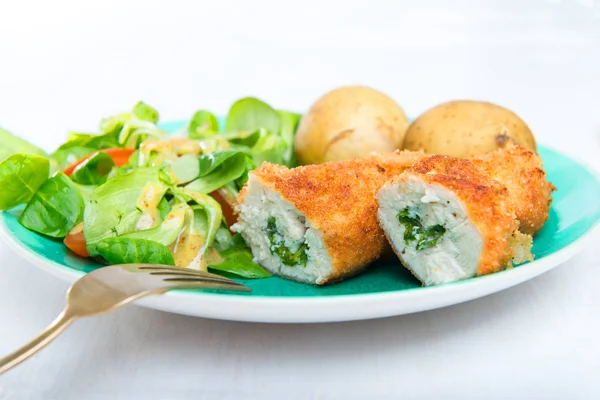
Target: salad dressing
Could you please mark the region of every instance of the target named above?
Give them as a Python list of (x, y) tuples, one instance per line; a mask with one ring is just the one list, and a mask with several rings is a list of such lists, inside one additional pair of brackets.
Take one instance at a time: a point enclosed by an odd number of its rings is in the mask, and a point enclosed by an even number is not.
[(176, 266), (202, 270), (206, 271), (209, 264), (221, 263), (222, 259), (217, 250), (212, 247), (210, 247), (203, 256), (202, 249), (206, 240), (206, 234), (196, 232), (193, 226), (194, 216), (194, 212), (190, 207), (186, 214), (186, 221), (184, 227), (175, 241), (169, 248), (173, 254)]
[(136, 230), (144, 230), (152, 228), (160, 223), (160, 213), (158, 209), (158, 204), (163, 197), (165, 192), (165, 186), (160, 183), (153, 182), (145, 186), (136, 204), (137, 208), (142, 212), (142, 216), (140, 217), (136, 226)]

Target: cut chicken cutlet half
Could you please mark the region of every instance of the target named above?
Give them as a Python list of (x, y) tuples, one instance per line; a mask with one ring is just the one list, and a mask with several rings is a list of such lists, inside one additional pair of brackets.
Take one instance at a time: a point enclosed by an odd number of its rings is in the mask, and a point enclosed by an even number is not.
[(508, 191), (505, 187), (477, 169), (471, 161), (438, 155), (422, 159), (411, 168), (384, 185), (377, 193), (379, 222), (392, 247), (404, 265), (425, 285), (436, 285), (500, 271), (513, 262), (520, 263), (532, 259), (531, 252), (532, 238), (518, 231), (518, 225)]
[[(250, 172), (247, 183), (240, 193), (235, 209), (239, 220), (231, 229), (240, 233), (252, 251), (254, 260), (272, 273), (293, 280), (318, 285), (339, 281), (358, 273), (379, 257), (387, 246), (387, 242), (377, 220), (377, 204), (374, 197), (377, 190), (388, 180), (412, 165), (410, 161), (389, 163), (377, 156), (368, 159), (333, 162), (299, 167), (292, 169), (267, 163)], [(413, 157), (405, 153), (406, 158)]]

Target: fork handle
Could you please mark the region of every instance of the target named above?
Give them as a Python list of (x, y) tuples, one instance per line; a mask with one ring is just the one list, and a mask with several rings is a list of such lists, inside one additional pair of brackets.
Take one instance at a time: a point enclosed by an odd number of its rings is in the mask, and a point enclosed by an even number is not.
[(16, 366), (43, 348), (59, 335), (67, 326), (77, 318), (69, 314), (65, 310), (41, 333), (35, 338), (25, 345), (16, 351), (1, 359), (0, 360), (0, 375)]

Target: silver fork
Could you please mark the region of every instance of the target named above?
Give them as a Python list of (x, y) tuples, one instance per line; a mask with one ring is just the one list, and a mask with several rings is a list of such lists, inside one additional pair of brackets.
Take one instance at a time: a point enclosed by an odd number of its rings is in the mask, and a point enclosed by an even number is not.
[(239, 291), (251, 291), (247, 287), (229, 279), (206, 272), (192, 270), (162, 265), (140, 264), (125, 264), (101, 268), (89, 273), (78, 280), (70, 287), (67, 293), (67, 305), (61, 313), (40, 335), (18, 350), (0, 360), (0, 374), (6, 372), (43, 348), (59, 335), (65, 328), (78, 318), (102, 314), (117, 309), (145, 296), (164, 293), (172, 289), (189, 288), (200, 288), (219, 289)]

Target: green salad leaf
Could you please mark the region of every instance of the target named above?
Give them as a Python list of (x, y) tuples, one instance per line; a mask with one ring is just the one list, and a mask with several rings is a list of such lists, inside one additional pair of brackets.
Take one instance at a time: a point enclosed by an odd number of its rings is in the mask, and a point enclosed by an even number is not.
[(285, 144), (285, 148), (283, 152), (283, 160), (285, 165), (289, 167), (294, 167), (298, 165), (295, 156), (294, 147), (295, 133), (301, 118), (301, 114), (280, 110), (278, 111), (281, 121), (280, 136)]
[(22, 225), (31, 230), (53, 237), (60, 238), (65, 237), (72, 228), (82, 220), (84, 209), (84, 202), (81, 194), (73, 182), (62, 172), (58, 172), (41, 186), (35, 193), (20, 216), (19, 221)]
[(77, 188), (81, 195), (84, 201), (84, 204), (87, 204), (91, 195), (95, 190), (98, 187), (94, 185), (84, 185), (76, 183), (74, 183), (75, 187)]
[(252, 257), (252, 253), (239, 233), (232, 236), (226, 226), (222, 224), (216, 235), (213, 245), (219, 253), (223, 260), (219, 263), (208, 265), (208, 270), (215, 273), (220, 273), (248, 279), (257, 279), (269, 277), (272, 275), (259, 265), (253, 262)]
[(120, 238), (145, 239), (159, 243), (165, 246), (169, 246), (174, 243), (181, 231), (185, 222), (186, 214), (189, 207), (186, 203), (180, 203), (173, 206), (169, 212), (165, 215), (161, 224), (153, 228), (131, 232), (118, 237)]
[(29, 154), (41, 156), (46, 156), (46, 153), (41, 149), (31, 144), (25, 140), (18, 137), (14, 135), (8, 131), (0, 127), (0, 162), (1, 162), (10, 156), (17, 153)]
[(288, 147), (282, 137), (277, 134), (261, 129), (259, 137), (252, 149), (252, 159), (255, 165), (261, 165), (264, 161), (287, 166), (288, 162), (285, 157)]
[(217, 273), (222, 272), (246, 279), (255, 279), (266, 278), (272, 276), (271, 274), (259, 265), (253, 262), (251, 252), (248, 248), (238, 247), (233, 247), (220, 253), (223, 258), (221, 263), (208, 265), (208, 270)]
[(172, 209), (171, 205), (167, 199), (166, 197), (163, 197), (159, 203), (158, 205), (158, 209), (161, 220), (164, 220), (168, 214)]
[(62, 151), (76, 147), (81, 148), (88, 148), (94, 151), (103, 149), (123, 147), (136, 148), (146, 139), (150, 137), (162, 137), (166, 133), (156, 126), (158, 120), (158, 112), (147, 104), (139, 102), (131, 112), (119, 114), (102, 120), (100, 124), (100, 132), (96, 134), (84, 133), (69, 133), (67, 142), (60, 146), (55, 154), (55, 158), (65, 157)]
[(132, 112), (134, 116), (142, 120), (147, 121), (153, 124), (157, 124), (159, 120), (159, 115), (158, 111), (144, 102), (140, 101), (134, 107)]
[(20, 204), (27, 203), (33, 196), (36, 191), (48, 180), (50, 164), (47, 158), (38, 155), (26, 154), (15, 154), (10, 156), (0, 163), (0, 211), (10, 209)]
[(189, 122), (187, 126), (187, 131), (189, 138), (194, 139), (204, 139), (212, 136), (218, 133), (220, 129), (218, 120), (215, 115), (209, 112), (210, 111), (200, 110), (195, 113), (192, 118)]
[(69, 150), (73, 148), (84, 148), (93, 149), (93, 151), (110, 148), (120, 147), (118, 139), (119, 131), (114, 131), (101, 134), (77, 133), (73, 132), (69, 133), (67, 142), (60, 146), (54, 154), (68, 154), (68, 152), (64, 152), (64, 150)]
[(205, 254), (208, 248), (212, 245), (223, 218), (222, 210), (220, 204), (210, 196), (202, 193), (196, 192), (187, 188), (178, 188), (175, 195), (184, 199), (188, 202), (196, 205), (194, 214), (197, 215), (200, 211), (203, 215), (199, 221), (206, 221), (206, 225), (202, 227), (197, 226), (198, 218), (195, 218), (194, 230), (204, 233), (204, 243), (200, 251), (201, 254)]
[(229, 111), (226, 122), (225, 131), (242, 131), (253, 130), (261, 128), (274, 132), (279, 132), (280, 126), (280, 118), (278, 113), (270, 106), (264, 102), (256, 98), (248, 97), (239, 100), (233, 104)]
[(166, 265), (175, 265), (174, 257), (168, 248), (160, 243), (149, 240), (134, 238), (115, 237), (104, 239), (97, 244), (97, 252), (109, 263), (113, 265), (135, 263), (159, 264)]
[(95, 148), (75, 145), (71, 147), (60, 149), (53, 153), (50, 157), (52, 160), (56, 161), (58, 169), (63, 170), (81, 159), (97, 151)]
[[(84, 233), (89, 254), (93, 256), (98, 254), (96, 244), (100, 241), (107, 238), (117, 236), (135, 231), (143, 215), (147, 219), (155, 210), (158, 218), (158, 206), (168, 187), (161, 183), (159, 177), (159, 169), (143, 167), (121, 176), (116, 176), (97, 188), (92, 194), (85, 208), (84, 219)], [(159, 221), (155, 221), (148, 228), (152, 227)]]
[(207, 194), (243, 176), (246, 171), (247, 166), (246, 155), (241, 151), (232, 149), (230, 150), (216, 151), (199, 157), (199, 178), (187, 185), (186, 189), (192, 191)]
[(186, 154), (179, 157), (175, 161), (170, 162), (169, 166), (171, 171), (174, 175), (178, 184), (183, 184), (188, 183), (192, 181), (198, 177), (200, 173), (200, 167), (199, 163), (198, 158), (190, 154)]
[(82, 185), (99, 185), (107, 181), (109, 174), (115, 165), (113, 159), (107, 154), (101, 151), (97, 152), (77, 166), (71, 175), (71, 179), (75, 182)]

